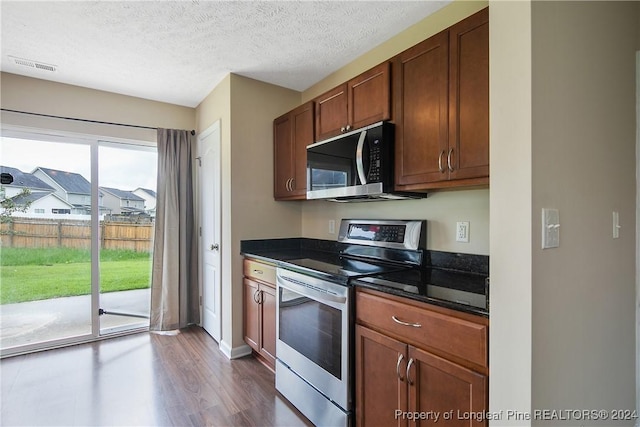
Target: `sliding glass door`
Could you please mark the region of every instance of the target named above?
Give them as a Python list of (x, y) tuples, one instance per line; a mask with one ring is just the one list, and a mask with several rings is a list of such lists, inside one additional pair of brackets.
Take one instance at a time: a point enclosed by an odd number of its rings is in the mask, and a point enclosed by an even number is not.
[(98, 338), (103, 335), (148, 327), (150, 278), (155, 206), (156, 155), (154, 147), (57, 137), (49, 135), (20, 135), (19, 139), (2, 135), (0, 142), (2, 182), (0, 186), (0, 354), (6, 355)]
[(90, 145), (53, 143), (36, 140), (2, 138), (1, 144), (3, 181), (0, 191), (1, 206), (0, 243), (0, 343), (2, 350), (18, 347), (37, 347), (41, 342), (65, 340), (73, 337), (91, 334), (91, 227), (89, 214), (91, 204)]
[(112, 144), (101, 141), (99, 149), (99, 192), (100, 208), (105, 212), (101, 216), (99, 237), (100, 255), (100, 330), (102, 334), (134, 328), (149, 327), (151, 266), (153, 243), (153, 231), (155, 215), (157, 156), (155, 148), (146, 148), (132, 145)]

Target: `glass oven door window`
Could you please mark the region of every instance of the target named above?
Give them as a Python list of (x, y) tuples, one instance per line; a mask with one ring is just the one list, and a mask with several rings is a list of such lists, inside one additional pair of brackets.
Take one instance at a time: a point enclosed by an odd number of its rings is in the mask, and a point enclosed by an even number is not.
[(320, 367), (338, 379), (342, 379), (341, 365), (342, 353), (341, 347), (342, 339), (342, 311), (317, 301), (301, 295), (288, 289), (280, 288), (279, 297), (280, 312), (279, 317), (279, 339)]

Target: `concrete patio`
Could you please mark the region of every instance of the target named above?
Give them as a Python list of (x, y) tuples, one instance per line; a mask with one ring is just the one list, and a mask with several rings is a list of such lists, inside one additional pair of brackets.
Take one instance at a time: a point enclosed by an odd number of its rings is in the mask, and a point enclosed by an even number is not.
[[(46, 300), (0, 305), (0, 347), (3, 351), (9, 348), (82, 335), (91, 334), (91, 295), (57, 298)], [(108, 312), (115, 312), (136, 314), (148, 316), (150, 303), (150, 289), (135, 290), (115, 292), (100, 294), (100, 307)], [(116, 328), (148, 326), (148, 319), (105, 314), (100, 317), (100, 331)]]

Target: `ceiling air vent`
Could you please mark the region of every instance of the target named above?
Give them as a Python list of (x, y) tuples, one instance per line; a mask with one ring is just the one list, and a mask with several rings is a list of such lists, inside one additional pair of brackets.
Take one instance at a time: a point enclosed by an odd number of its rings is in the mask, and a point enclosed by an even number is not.
[(40, 62), (30, 60), (22, 58), (19, 58), (11, 56), (12, 59), (16, 65), (18, 65), (33, 68), (52, 72), (56, 72), (57, 67), (56, 65), (48, 64)]

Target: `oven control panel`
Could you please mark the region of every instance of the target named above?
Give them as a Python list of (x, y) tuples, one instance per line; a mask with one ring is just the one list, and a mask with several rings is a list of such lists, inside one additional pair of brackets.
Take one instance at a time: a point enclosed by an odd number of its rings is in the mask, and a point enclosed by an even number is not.
[(346, 219), (341, 221), (341, 225), (338, 240), (339, 242), (403, 249), (415, 249), (424, 248), (426, 243), (426, 221), (422, 220), (356, 220)]

